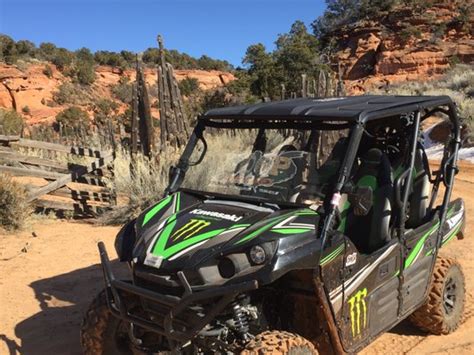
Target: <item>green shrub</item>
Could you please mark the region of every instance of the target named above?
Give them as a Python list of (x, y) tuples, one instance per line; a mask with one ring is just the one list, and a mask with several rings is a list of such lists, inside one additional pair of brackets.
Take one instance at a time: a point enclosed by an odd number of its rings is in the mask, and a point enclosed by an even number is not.
[(31, 212), (31, 208), (27, 200), (27, 195), (25, 189), (18, 183), (12, 180), (9, 176), (0, 173), (0, 227), (1, 227), (7, 230), (14, 230), (21, 229), (25, 224)]
[(20, 56), (29, 57), (33, 57), (35, 56), (36, 48), (35, 44), (33, 42), (26, 40), (19, 40), (16, 44), (16, 48), (17, 52)]
[(45, 42), (44, 42), (39, 45), (38, 54), (40, 58), (51, 62), (56, 52), (57, 48), (53, 43)]
[(94, 64), (92, 62), (86, 61), (81, 61), (76, 64), (75, 71), (75, 77), (78, 83), (82, 84), (83, 85), (90, 85), (94, 82), (96, 77), (95, 72)]
[(8, 111), (6, 110), (0, 109), (0, 133), (8, 135), (18, 135), (22, 132), (24, 125), (24, 121), (23, 117), (13, 110)]
[(88, 125), (89, 117), (87, 113), (76, 106), (72, 106), (62, 111), (56, 115), (56, 122), (65, 126), (70, 127), (78, 127), (82, 125)]
[(122, 76), (120, 79), (118, 84), (112, 87), (112, 92), (115, 97), (121, 101), (128, 104), (131, 103), (132, 99), (132, 84), (130, 83), (130, 79), (126, 76)]
[(84, 88), (79, 85), (74, 83), (65, 82), (58, 87), (58, 91), (53, 92), (53, 101), (60, 105), (68, 104), (81, 105), (88, 104), (91, 100), (91, 96), (89, 92)]
[(412, 38), (418, 38), (418, 39), (422, 37), (422, 33), (420, 29), (419, 28), (414, 26), (409, 25), (400, 31), (400, 38), (405, 42), (406, 42)]
[(74, 52), (77, 61), (82, 62), (86, 62), (93, 63), (94, 61), (94, 57), (90, 50), (87, 48), (84, 47)]
[(8, 64), (14, 64), (18, 59), (18, 52), (14, 40), (8, 36), (0, 34), (0, 60), (5, 62)]
[(119, 105), (115, 102), (111, 100), (105, 99), (101, 99), (95, 103), (93, 108), (94, 112), (94, 120), (97, 125), (103, 125), (109, 120), (116, 116), (119, 108)]
[(105, 51), (97, 51), (94, 55), (94, 61), (100, 65), (106, 65), (116, 67), (123, 69), (127, 68), (129, 65), (133, 63), (135, 56), (132, 52), (124, 51), (120, 53)]
[(43, 70), (43, 74), (49, 78), (52, 78), (53, 74), (53, 73), (52, 69), (50, 65), (46, 65)]
[(56, 49), (55, 49), (52, 55), (51, 61), (60, 71), (64, 71), (72, 64), (74, 59), (74, 55), (71, 52), (64, 48), (58, 48)]
[(181, 94), (188, 97), (198, 92), (199, 88), (199, 82), (196, 78), (186, 77), (186, 78), (180, 81), (178, 85), (180, 90)]
[(29, 107), (30, 106), (24, 106), (22, 109), (22, 111), (23, 113), (28, 115), (29, 113), (30, 115), (31, 111)]

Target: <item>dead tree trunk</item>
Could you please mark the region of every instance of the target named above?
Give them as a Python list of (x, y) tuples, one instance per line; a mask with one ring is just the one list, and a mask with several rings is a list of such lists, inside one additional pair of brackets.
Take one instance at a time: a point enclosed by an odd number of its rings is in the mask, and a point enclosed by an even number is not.
[(137, 87), (136, 83), (134, 83), (132, 89), (132, 106), (131, 129), (131, 134), (130, 151), (132, 155), (137, 153), (138, 149), (138, 113), (138, 106)]
[(154, 140), (154, 133), (153, 120), (151, 113), (148, 91), (146, 84), (144, 75), (143, 70), (140, 65), (137, 65), (137, 86), (138, 100), (139, 130), (140, 142), (144, 155), (150, 158), (153, 155), (155, 143)]
[(182, 99), (177, 80), (175, 79), (173, 68), (171, 64), (166, 62), (164, 46), (161, 36), (158, 36), (158, 42), (160, 54), (159, 58), (158, 75), (159, 102), (160, 114), (160, 124), (161, 150), (165, 149), (166, 143), (173, 146), (180, 147), (186, 144), (190, 131), (184, 112)]

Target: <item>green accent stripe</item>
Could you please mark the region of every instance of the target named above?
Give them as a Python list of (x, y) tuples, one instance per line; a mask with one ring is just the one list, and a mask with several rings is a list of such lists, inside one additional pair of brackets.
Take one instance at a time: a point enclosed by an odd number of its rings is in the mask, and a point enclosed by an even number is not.
[(292, 234), (300, 234), (308, 232), (313, 231), (313, 229), (307, 228), (278, 228), (276, 229), (272, 229), (271, 232), (277, 233), (285, 235)]
[(157, 241), (153, 249), (152, 254), (157, 255), (163, 256), (162, 253), (164, 250), (166, 246), (168, 240), (176, 224), (176, 214), (170, 217), (167, 224), (162, 233), (158, 236)]
[(273, 219), (270, 223), (263, 226), (254, 231), (235, 243), (236, 244), (241, 244), (247, 241), (256, 237), (260, 234), (274, 226), (274, 225), (288, 217), (288, 215), (284, 215), (279, 218)]
[(165, 250), (161, 250), (156, 253), (159, 255), (166, 259), (183, 250), (190, 246), (191, 246), (200, 242), (211, 238), (225, 231), (225, 229), (217, 229), (219, 230), (214, 230), (195, 236), (190, 239), (184, 241), (172, 246)]
[(227, 230), (239, 229), (240, 228), (245, 228), (250, 226), (250, 224), (236, 224), (232, 226)]
[(298, 216), (314, 215), (318, 215), (319, 214), (315, 211), (311, 210), (304, 210), (296, 213), (294, 213)]
[(322, 259), (321, 258), (320, 265), (321, 266), (322, 266), (330, 262), (336, 258), (344, 249), (344, 244), (342, 244), (333, 251)]
[(180, 192), (178, 192), (174, 195), (176, 196), (176, 201), (175, 212), (181, 211), (180, 210), (181, 196)]
[(347, 220), (348, 212), (349, 214), (349, 209), (351, 205), (349, 201), (347, 200), (346, 200), (342, 208), (342, 210), (340, 214), (341, 216), (341, 222), (337, 230), (340, 232), (344, 233), (346, 229)]
[(394, 273), (393, 277), (397, 277), (400, 273), (400, 270), (398, 270)]
[(238, 241), (234, 244), (241, 244), (256, 237), (262, 233), (268, 230), (275, 225), (287, 218), (294, 215), (298, 216), (313, 215), (317, 215), (317, 212), (307, 209), (308, 210), (304, 210), (296, 212), (291, 212), (281, 216), (277, 216), (269, 219), (267, 224), (259, 228)]
[(142, 224), (142, 228), (146, 223), (148, 223), (150, 219), (151, 219), (164, 207), (171, 201), (172, 197), (171, 195), (163, 199), (145, 214)]
[(446, 244), (448, 242), (455, 236), (456, 236), (460, 229), (462, 225), (462, 221), (460, 221), (458, 226), (454, 229), (446, 239), (446, 240), (442, 242), (442, 245)]
[(406, 269), (411, 266), (411, 265), (414, 261), (421, 251), (425, 241), (429, 235), (430, 236), (439, 226), (439, 222), (438, 222), (426, 232), (417, 243), (405, 261), (404, 266), (405, 270)]

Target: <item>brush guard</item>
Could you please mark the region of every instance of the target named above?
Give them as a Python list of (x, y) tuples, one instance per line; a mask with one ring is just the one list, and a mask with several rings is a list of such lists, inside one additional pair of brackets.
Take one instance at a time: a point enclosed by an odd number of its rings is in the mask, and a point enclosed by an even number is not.
[[(241, 293), (257, 289), (259, 283), (255, 280), (230, 285), (214, 287), (194, 293), (182, 272), (178, 273), (179, 280), (185, 291), (182, 297), (166, 295), (116, 279), (111, 269), (110, 262), (104, 243), (99, 241), (98, 245), (107, 292), (107, 301), (109, 309), (114, 316), (175, 341), (186, 343), (191, 340), (209, 323), (219, 314)], [(131, 298), (139, 298), (145, 312), (150, 312), (150, 320), (131, 311), (130, 306), (126, 301)], [(193, 306), (200, 302), (212, 301), (216, 300), (209, 309), (205, 310)]]

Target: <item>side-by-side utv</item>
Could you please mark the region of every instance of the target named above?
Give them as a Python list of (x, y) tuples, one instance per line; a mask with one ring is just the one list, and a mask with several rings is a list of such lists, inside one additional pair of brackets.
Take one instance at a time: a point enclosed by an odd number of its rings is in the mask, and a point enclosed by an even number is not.
[[(438, 256), (440, 249), (455, 236), (462, 237), (465, 221), (465, 211), (462, 199), (451, 200), (461, 140), (459, 119), (451, 99), (445, 96), (361, 96), (318, 99), (300, 99), (210, 110), (201, 116), (177, 165), (170, 168), (170, 180), (163, 199), (123, 227), (117, 236), (115, 246), (120, 261), (128, 264), (131, 276), (125, 280), (115, 278), (104, 244), (98, 243), (106, 287), (92, 303), (85, 316), (81, 332), (82, 346), (86, 354), (151, 353), (206, 354), (210, 353), (277, 354), (355, 353), (406, 318), (425, 331), (437, 334), (446, 334), (455, 330), (461, 322), (465, 293), (464, 278), (460, 266), (455, 260)], [(451, 128), (442, 159), (432, 171), (423, 144), (422, 121), (433, 116), (447, 119)]]

